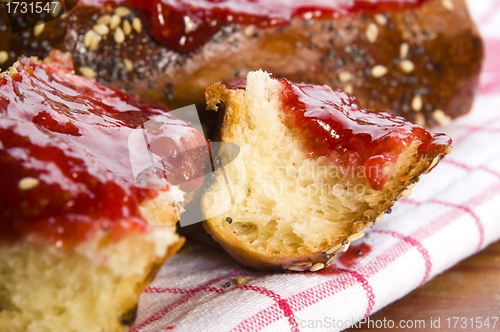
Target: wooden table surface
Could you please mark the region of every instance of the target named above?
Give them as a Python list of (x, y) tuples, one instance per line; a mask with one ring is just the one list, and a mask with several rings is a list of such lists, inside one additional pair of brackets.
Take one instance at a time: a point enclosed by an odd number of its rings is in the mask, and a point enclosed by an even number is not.
[[(401, 320), (424, 320), (426, 325), (424, 329), (397, 328), (398, 331), (436, 331), (500, 331), (500, 242), (491, 245), (478, 254), (463, 261), (447, 271), (437, 276), (421, 287), (371, 316), (370, 320), (393, 320), (397, 326)], [(479, 320), (484, 321), (486, 317), (499, 317), (494, 329), (492, 324), (495, 320), (490, 318), (490, 328), (471, 328), (471, 317), (475, 323), (476, 317), (483, 317)], [(467, 317), (467, 328), (460, 328), (461, 321), (459, 321), (454, 329), (455, 320), (451, 317)], [(430, 328), (431, 317), (435, 320), (440, 317), (440, 328)], [(353, 328), (346, 331), (363, 331), (368, 330), (367, 325), (363, 327)], [(391, 330), (382, 328), (373, 328), (369, 330), (378, 331)], [(446, 319), (450, 317), (451, 328), (449, 328)]]

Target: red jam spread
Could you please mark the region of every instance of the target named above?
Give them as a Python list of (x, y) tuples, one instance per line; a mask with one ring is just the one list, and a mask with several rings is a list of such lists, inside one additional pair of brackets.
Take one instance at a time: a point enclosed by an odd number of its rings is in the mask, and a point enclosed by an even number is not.
[(402, 152), (409, 147), (412, 142), (421, 141), (418, 152), (422, 155), (429, 155), (436, 156), (445, 151), (447, 147), (451, 145), (451, 139), (443, 134), (432, 134), (423, 128), (413, 124), (400, 117), (386, 113), (374, 113), (360, 107), (356, 99), (341, 91), (333, 91), (330, 87), (292, 83), (282, 78), (283, 89), (281, 97), (283, 105), (284, 123), (293, 130), (302, 139), (303, 145), (309, 157), (317, 157), (326, 156), (345, 173), (362, 171), (373, 189), (382, 190), (388, 176), (384, 169), (394, 164)]
[(320, 17), (325, 18), (332, 17), (336, 14), (343, 14), (368, 10), (373, 10), (381, 12), (393, 10), (400, 10), (417, 6), (427, 0), (283, 0), (272, 1), (267, 0), (125, 0), (124, 3), (130, 7), (142, 10), (147, 14), (150, 27), (150, 33), (159, 41), (179, 52), (191, 52), (203, 45), (217, 33), (223, 25), (230, 23), (237, 23), (247, 25), (253, 24), (260, 27), (284, 25), (290, 22), (292, 18), (301, 16), (305, 18), (310, 17)]
[[(156, 197), (160, 190), (168, 191), (167, 183), (162, 189), (142, 189), (136, 186), (132, 171), (128, 140), (130, 134), (145, 122), (158, 118), (162, 121), (156, 130), (144, 131), (150, 142), (154, 142), (156, 136), (164, 139), (165, 149), (173, 153), (178, 150), (185, 151), (206, 144), (203, 136), (186, 123), (175, 118), (161, 105), (139, 101), (119, 91), (97, 84), (91, 80), (74, 74), (69, 60), (61, 53), (53, 53), (48, 62), (42, 63), (22, 57), (16, 73), (0, 79), (0, 164), (2, 189), (0, 193), (0, 242), (11, 243), (19, 240), (36, 242), (47, 241), (59, 247), (70, 248), (89, 239), (98, 230), (107, 231), (113, 240), (118, 240), (131, 232), (142, 232), (147, 230), (147, 222), (140, 216), (139, 205), (147, 199)], [(202, 169), (197, 169), (190, 155), (185, 156), (178, 161), (172, 161), (170, 166), (179, 169), (183, 178), (203, 178)]]
[(347, 268), (351, 268), (355, 266), (361, 258), (362, 258), (368, 255), (371, 251), (371, 246), (365, 243), (355, 246), (350, 246), (349, 250), (347, 252), (343, 253), (340, 257), (338, 261), (340, 263), (345, 267)]

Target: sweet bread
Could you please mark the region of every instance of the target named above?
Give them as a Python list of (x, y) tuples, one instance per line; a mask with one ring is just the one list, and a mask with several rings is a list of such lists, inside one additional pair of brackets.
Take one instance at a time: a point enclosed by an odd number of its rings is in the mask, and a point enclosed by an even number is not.
[[(34, 58), (21, 57), (11, 69), (0, 74), (0, 167), (2, 171), (2, 190), (0, 194), (0, 331), (39, 331), (82, 331), (123, 331), (125, 326), (132, 323), (139, 295), (166, 259), (174, 254), (185, 241), (174, 231), (179, 211), (189, 198), (184, 184), (154, 189), (140, 188), (131, 171), (129, 145), (131, 134), (144, 123), (146, 128), (139, 133), (147, 136), (152, 144), (162, 136), (164, 148), (172, 153), (189, 150), (183, 157), (171, 161), (184, 178), (201, 178), (206, 150), (206, 142), (202, 134), (169, 114), (164, 106), (150, 102), (144, 102), (74, 74), (70, 55), (55, 52), (42, 63)], [(142, 181), (155, 182), (146, 174)], [(190, 181), (190, 189), (195, 189), (195, 181)], [(197, 148), (205, 146), (205, 154)]]
[[(330, 265), (337, 254), (348, 249), (350, 243), (363, 236), (363, 229), (380, 220), (384, 214), (402, 195), (406, 195), (419, 180), (420, 176), (435, 166), (441, 157), (451, 151), (451, 139), (443, 134), (432, 134), (423, 128), (391, 114), (370, 112), (359, 106), (357, 100), (340, 91), (335, 91), (328, 87), (292, 83), (285, 79), (274, 79), (262, 71), (249, 73), (247, 82), (241, 82), (228, 88), (217, 83), (206, 91), (208, 106), (213, 110), (222, 102), (226, 109), (221, 134), (223, 142), (238, 144), (243, 164), (232, 163), (218, 170), (210, 190), (204, 193), (202, 200), (203, 211), (208, 217), (203, 226), (232, 256), (242, 263), (256, 268), (301, 271), (316, 271)], [(228, 195), (234, 196), (247, 195), (241, 203), (232, 205)], [(226, 152), (222, 148), (218, 156), (224, 161)], [(222, 203), (225, 212), (217, 215)]]
[(375, 111), (388, 111), (421, 125), (443, 124), (470, 111), (483, 57), (483, 45), (477, 30), (469, 15), (465, 0), (372, 1), (297, 1), (282, 3), (263, 1), (140, 1), (136, 0), (110, 1), (80, 0), (79, 5), (61, 19), (48, 22), (38, 29), (14, 34), (8, 32), (6, 12), (0, 2), (0, 51), (4, 51), (4, 67), (21, 55), (44, 57), (53, 47), (73, 54), (78, 74), (94, 77), (101, 83), (150, 100), (164, 101), (173, 109), (203, 101), (204, 89), (214, 82), (227, 82), (245, 77), (249, 71), (262, 69), (293, 81), (328, 85), (355, 95), (362, 106)]

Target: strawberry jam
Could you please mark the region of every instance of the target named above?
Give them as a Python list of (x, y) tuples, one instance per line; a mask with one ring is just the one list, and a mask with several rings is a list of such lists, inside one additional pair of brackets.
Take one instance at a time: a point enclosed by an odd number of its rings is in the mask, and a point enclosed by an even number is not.
[(261, 0), (152, 0), (148, 1), (140, 0), (126, 0), (125, 4), (133, 8), (140, 9), (146, 12), (150, 26), (150, 33), (159, 41), (179, 52), (192, 52), (209, 41), (225, 24), (236, 23), (246, 25), (252, 24), (261, 27), (281, 26), (287, 24), (295, 17), (311, 17), (331, 18), (335, 15), (370, 10), (382, 12), (386, 11), (407, 9), (419, 5), (426, 0), (326, 0), (281, 0), (277, 1)]
[[(19, 240), (40, 242), (47, 241), (58, 246), (70, 248), (89, 239), (98, 230), (107, 231), (113, 240), (118, 240), (131, 232), (142, 232), (147, 230), (147, 222), (140, 216), (139, 205), (147, 199), (156, 197), (159, 191), (168, 191), (168, 185), (164, 185), (163, 189), (142, 189), (137, 187), (132, 171), (128, 140), (131, 133), (144, 123), (153, 119), (161, 119), (161, 126), (146, 134), (151, 142), (155, 142), (155, 135), (163, 139), (165, 149), (173, 153), (190, 149), (206, 144), (203, 136), (186, 123), (175, 118), (161, 105), (140, 101), (121, 92), (98, 84), (89, 79), (75, 75), (72, 71), (72, 63), (61, 53), (55, 53), (44, 63), (22, 57), (16, 73), (0, 78), (0, 167), (2, 171), (2, 189), (0, 193), (0, 242), (11, 243)], [(202, 170), (195, 167), (199, 155), (184, 155), (183, 159), (172, 162), (183, 178), (202, 178)]]
[(330, 87), (292, 83), (282, 78), (283, 91), (281, 96), (283, 107), (284, 123), (295, 132), (297, 136), (301, 138), (304, 149), (309, 157), (317, 157), (326, 156), (342, 170), (358, 169), (363, 171), (366, 178), (374, 190), (381, 190), (386, 180), (387, 174), (385, 170), (396, 162), (400, 154), (415, 141), (421, 141), (418, 152), (422, 155), (430, 155), (437, 156), (445, 151), (451, 144), (451, 139), (443, 134), (432, 134), (423, 128), (413, 124), (400, 117), (386, 113), (374, 113), (360, 107), (356, 99), (341, 91), (333, 91)]

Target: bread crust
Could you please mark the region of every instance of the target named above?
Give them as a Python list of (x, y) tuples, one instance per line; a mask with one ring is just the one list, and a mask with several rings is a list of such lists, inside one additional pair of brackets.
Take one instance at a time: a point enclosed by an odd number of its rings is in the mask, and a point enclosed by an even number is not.
[[(44, 57), (52, 47), (74, 54), (77, 74), (80, 67), (89, 67), (94, 71), (98, 81), (144, 98), (166, 102), (173, 109), (202, 101), (205, 88), (214, 82), (227, 82), (246, 76), (247, 72), (262, 69), (278, 77), (285, 77), (293, 81), (327, 85), (353, 93), (364, 107), (377, 111), (389, 111), (421, 125), (443, 124), (470, 111), (483, 59), (483, 45), (478, 32), (469, 15), (465, 0), (449, 0), (446, 7), (441, 0), (429, 0), (419, 7), (400, 11), (378, 13), (369, 11), (339, 16), (335, 18), (306, 20), (297, 17), (287, 26), (263, 29), (252, 26), (229, 25), (224, 27), (210, 41), (194, 52), (185, 55), (173, 51), (153, 40), (147, 32), (147, 21), (137, 11), (125, 18), (130, 21), (136, 16), (141, 17), (143, 27), (140, 34), (135, 31), (120, 44), (115, 43), (112, 33), (104, 36), (93, 52), (84, 46), (84, 37), (102, 15), (112, 13), (112, 7), (95, 8), (80, 4), (64, 18), (46, 23), (43, 32), (36, 38), (31, 30), (13, 35), (7, 32), (0, 33), (0, 50), (9, 50), (11, 62), (21, 54)], [(4, 10), (0, 10), (0, 25), (8, 23)], [(384, 69), (376, 66), (385, 66), (388, 74), (378, 77)], [(127, 69), (126, 60), (134, 67)]]

